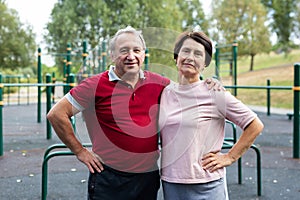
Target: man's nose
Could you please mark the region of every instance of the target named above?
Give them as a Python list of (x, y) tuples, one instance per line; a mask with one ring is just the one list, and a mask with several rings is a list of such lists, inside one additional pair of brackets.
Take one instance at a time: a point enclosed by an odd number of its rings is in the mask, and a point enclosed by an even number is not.
[(135, 58), (134, 53), (131, 49), (128, 53), (127, 58), (127, 59), (131, 60)]

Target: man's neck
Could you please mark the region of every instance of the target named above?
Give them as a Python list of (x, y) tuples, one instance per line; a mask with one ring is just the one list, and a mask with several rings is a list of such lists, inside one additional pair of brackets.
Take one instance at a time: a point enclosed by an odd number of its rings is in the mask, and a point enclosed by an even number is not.
[(134, 88), (140, 77), (138, 76), (140, 76), (139, 73), (128, 73), (121, 75), (116, 71), (118, 70), (114, 70), (114, 71), (119, 78), (125, 82), (132, 86), (132, 88)]

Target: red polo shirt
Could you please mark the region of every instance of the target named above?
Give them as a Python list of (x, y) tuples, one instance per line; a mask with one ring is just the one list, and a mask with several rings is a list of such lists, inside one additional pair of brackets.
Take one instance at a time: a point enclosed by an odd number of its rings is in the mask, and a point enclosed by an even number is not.
[(93, 145), (93, 151), (100, 156), (104, 163), (117, 170), (129, 172), (143, 172), (157, 169), (158, 149), (157, 122), (159, 108), (159, 104), (161, 93), (165, 86), (169, 84), (169, 80), (159, 75), (144, 70), (144, 75), (133, 88), (128, 84), (120, 80), (109, 80), (108, 70), (98, 75), (86, 79), (79, 85), (71, 90), (70, 93), (73, 98), (74, 102), (69, 101), (74, 105), (79, 104), (82, 109), (86, 121), (86, 125)]

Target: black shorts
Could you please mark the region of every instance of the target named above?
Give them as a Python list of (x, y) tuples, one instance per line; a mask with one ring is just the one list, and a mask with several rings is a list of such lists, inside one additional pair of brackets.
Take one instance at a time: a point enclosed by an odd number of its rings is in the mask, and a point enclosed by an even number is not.
[(152, 172), (142, 173), (132, 173), (122, 172), (111, 168), (104, 165), (104, 170), (99, 173), (90, 173), (88, 184), (88, 200), (156, 200), (158, 191), (160, 186), (160, 176), (158, 170)]

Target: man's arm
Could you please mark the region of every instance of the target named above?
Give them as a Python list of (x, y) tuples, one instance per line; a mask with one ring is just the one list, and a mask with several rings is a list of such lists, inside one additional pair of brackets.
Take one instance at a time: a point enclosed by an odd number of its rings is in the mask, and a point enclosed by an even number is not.
[(100, 161), (99, 157), (92, 152), (82, 146), (81, 142), (76, 137), (71, 123), (70, 118), (79, 112), (76, 108), (75, 109), (65, 96), (60, 101), (55, 104), (48, 113), (47, 118), (50, 122), (57, 135), (64, 144), (76, 155), (78, 159), (86, 165), (92, 173), (94, 173), (94, 169), (100, 172), (104, 169)]
[(221, 82), (214, 78), (208, 78), (205, 80), (205, 84), (206, 83), (209, 90), (214, 89), (212, 90), (219, 91), (225, 91), (225, 89), (222, 84)]

